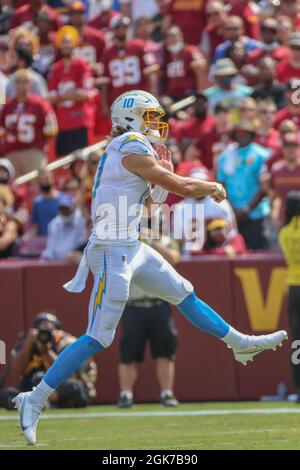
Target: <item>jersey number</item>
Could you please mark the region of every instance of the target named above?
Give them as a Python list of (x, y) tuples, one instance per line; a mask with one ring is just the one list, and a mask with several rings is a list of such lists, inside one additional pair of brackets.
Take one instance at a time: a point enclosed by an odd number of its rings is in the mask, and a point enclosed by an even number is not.
[(19, 116), (16, 114), (11, 114), (6, 116), (5, 121), (5, 125), (6, 129), (14, 129), (14, 132), (8, 132), (6, 138), (9, 143), (13, 143), (17, 141), (24, 143), (29, 143), (33, 141), (35, 137), (35, 130), (33, 126), (37, 118), (33, 115), (23, 115)]
[(131, 85), (139, 83), (141, 79), (141, 74), (140, 67), (139, 58), (135, 56), (130, 56), (132, 57), (127, 57), (122, 60), (120, 59), (115, 59), (109, 63), (109, 71), (112, 78), (112, 83), (113, 87), (121, 87), (125, 85)]

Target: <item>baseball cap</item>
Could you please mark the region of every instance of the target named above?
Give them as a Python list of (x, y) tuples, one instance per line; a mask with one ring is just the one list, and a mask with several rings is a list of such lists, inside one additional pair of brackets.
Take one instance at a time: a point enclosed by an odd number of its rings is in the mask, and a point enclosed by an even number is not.
[(59, 194), (58, 201), (58, 207), (65, 207), (70, 208), (74, 206), (75, 204), (75, 199), (69, 194), (63, 192)]
[(7, 171), (9, 175), (9, 179), (12, 180), (15, 178), (15, 169), (13, 165), (8, 159), (4, 158), (0, 158), (0, 168), (5, 168)]

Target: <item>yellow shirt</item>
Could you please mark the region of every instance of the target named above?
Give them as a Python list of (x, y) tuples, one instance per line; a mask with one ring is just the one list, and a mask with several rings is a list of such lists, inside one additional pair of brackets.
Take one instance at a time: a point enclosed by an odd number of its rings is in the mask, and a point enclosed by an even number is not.
[(300, 217), (293, 217), (290, 223), (281, 229), (279, 236), (279, 242), (288, 266), (288, 272), (287, 281), (289, 285), (300, 285)]

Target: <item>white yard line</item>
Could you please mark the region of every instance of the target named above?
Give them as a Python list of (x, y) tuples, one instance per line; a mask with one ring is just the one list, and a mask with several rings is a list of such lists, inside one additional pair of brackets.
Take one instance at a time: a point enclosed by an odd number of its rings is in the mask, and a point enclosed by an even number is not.
[[(285, 408), (280, 408), (241, 409), (232, 410), (228, 409), (193, 410), (155, 411), (141, 411), (109, 412), (61, 413), (43, 414), (40, 418), (44, 420), (67, 419), (81, 419), (104, 418), (123, 418), (156, 417), (197, 416), (216, 416), (239, 415), (268, 415), (291, 414), (300, 414), (300, 408)], [(18, 415), (0, 415), (0, 421), (12, 421), (18, 419)]]

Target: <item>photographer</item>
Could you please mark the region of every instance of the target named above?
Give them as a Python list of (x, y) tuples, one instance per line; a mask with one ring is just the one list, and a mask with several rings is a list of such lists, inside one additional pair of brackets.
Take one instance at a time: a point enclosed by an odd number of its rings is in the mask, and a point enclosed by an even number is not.
[[(30, 328), (26, 337), (17, 343), (12, 353), (11, 371), (15, 376), (20, 378), (19, 384), (15, 387), (11, 387), (4, 389), (0, 392), (0, 406), (8, 409), (12, 408), (11, 400), (20, 391), (24, 392), (30, 390), (40, 382), (46, 372), (58, 356), (65, 348), (77, 339), (60, 328), (60, 323), (56, 316), (50, 313), (42, 312), (37, 315), (33, 321), (33, 328)], [(62, 384), (50, 398), (50, 405), (56, 407), (62, 408), (75, 407), (84, 407), (88, 405), (91, 397), (95, 396), (95, 390), (94, 385), (97, 375), (97, 367), (93, 360), (83, 364), (81, 368), (72, 376)]]

